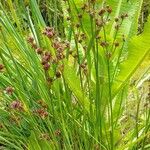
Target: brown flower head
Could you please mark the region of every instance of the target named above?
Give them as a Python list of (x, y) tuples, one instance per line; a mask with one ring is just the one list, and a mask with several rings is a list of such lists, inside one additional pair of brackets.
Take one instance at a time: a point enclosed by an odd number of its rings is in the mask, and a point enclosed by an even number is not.
[(44, 118), (48, 117), (48, 112), (43, 108), (39, 108), (41, 109), (38, 109), (34, 111), (36, 115), (37, 115), (43, 119), (46, 119)]
[(39, 55), (43, 53), (43, 52), (42, 48), (37, 48), (36, 51), (38, 55), (39, 53)]
[(60, 136), (61, 134), (61, 130), (59, 129), (58, 128), (55, 132), (56, 137), (57, 136)]
[(23, 105), (21, 101), (17, 100), (13, 101), (12, 102), (10, 105), (11, 108), (17, 110), (21, 111), (22, 109), (23, 111)]
[(99, 11), (98, 15), (99, 14), (101, 16), (107, 11), (103, 8)]
[(34, 42), (34, 38), (31, 36), (30, 35), (27, 39), (28, 43), (33, 43)]
[(2, 64), (0, 64), (0, 70), (1, 72), (4, 68), (4, 65)]
[(45, 63), (47, 64), (44, 64), (43, 69), (44, 67), (45, 72), (46, 71), (50, 68), (50, 64), (49, 63)]
[(14, 93), (14, 88), (10, 86), (8, 86), (5, 90), (7, 94), (12, 95), (13, 91)]

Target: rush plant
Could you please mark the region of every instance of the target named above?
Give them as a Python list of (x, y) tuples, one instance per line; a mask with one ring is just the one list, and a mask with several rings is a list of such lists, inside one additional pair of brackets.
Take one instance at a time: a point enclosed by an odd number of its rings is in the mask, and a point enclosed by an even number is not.
[[(21, 1), (13, 0), (9, 0), (0, 3), (0, 79), (0, 143), (3, 149), (14, 149), (19, 150), (23, 149), (36, 150), (101, 150), (139, 150), (149, 149), (150, 131), (150, 116), (149, 101), (146, 100), (145, 106), (141, 111), (141, 103), (145, 103), (136, 85), (129, 86), (130, 79), (149, 53), (150, 49), (150, 18), (147, 19), (142, 33), (138, 35), (138, 24), (143, 2), (142, 0), (108, 0), (104, 1), (100, 0), (89, 0), (85, 1), (77, 0), (46, 0), (42, 1), (38, 0)], [(131, 108), (128, 107), (131, 97), (129, 93), (134, 94), (135, 107)], [(135, 115), (127, 113), (134, 108)], [(148, 68), (144, 73), (148, 73)]]

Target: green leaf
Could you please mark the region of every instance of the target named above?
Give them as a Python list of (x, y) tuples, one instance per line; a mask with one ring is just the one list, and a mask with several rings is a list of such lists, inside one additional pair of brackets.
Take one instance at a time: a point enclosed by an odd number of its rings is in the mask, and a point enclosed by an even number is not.
[(6, 142), (9, 146), (7, 146), (11, 149), (21, 150), (20, 149), (20, 147), (16, 146), (16, 145), (5, 138), (0, 135), (0, 142), (2, 142), (5, 146)]
[(77, 99), (79, 103), (80, 104), (87, 110), (85, 111), (89, 111), (90, 105), (90, 103), (87, 97), (85, 97), (85, 96), (82, 89), (80, 85), (80, 80), (78, 76), (77, 77), (76, 72), (74, 68), (70, 66), (66, 63), (65, 62), (64, 73), (64, 78), (66, 82)]
[(49, 142), (45, 140), (41, 140), (40, 142), (39, 140), (39, 143), (42, 149), (45, 150), (51, 150), (55, 149), (54, 145), (52, 141)]
[(9, 116), (9, 112), (6, 111), (2, 109), (0, 109), (0, 119), (3, 119), (8, 117)]
[(131, 76), (132, 76), (139, 66), (150, 51), (150, 31), (150, 16), (148, 20), (148, 21), (145, 26), (144, 31), (141, 35), (133, 37), (130, 41), (128, 47), (128, 56), (126, 60), (121, 63), (119, 67), (120, 71), (118, 77), (117, 75), (116, 81), (113, 86), (114, 91), (113, 94), (116, 95), (119, 90), (125, 85)]
[(40, 146), (36, 137), (35, 133), (34, 133), (32, 130), (31, 135), (29, 138), (29, 146), (28, 144), (29, 150), (41, 150)]
[[(123, 13), (127, 13), (129, 17), (124, 20), (120, 30), (119, 32), (119, 36), (122, 36), (120, 35), (125, 34), (128, 38), (132, 36), (132, 35), (136, 35), (137, 34), (138, 26), (138, 18), (139, 18), (142, 6), (143, 0), (134, 0), (130, 1), (124, 0), (107, 0), (107, 3), (111, 6), (113, 11), (112, 16), (117, 17)], [(110, 31), (109, 32), (112, 37), (115, 31), (114, 28), (115, 23), (113, 23)], [(113, 22), (113, 19), (112, 20)]]

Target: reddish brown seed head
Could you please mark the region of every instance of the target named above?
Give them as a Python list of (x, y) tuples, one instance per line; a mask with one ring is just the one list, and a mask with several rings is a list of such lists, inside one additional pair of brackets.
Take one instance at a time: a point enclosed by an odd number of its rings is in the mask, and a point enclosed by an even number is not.
[(78, 24), (77, 22), (76, 27), (79, 28), (80, 26), (79, 22)]
[(103, 8), (99, 11), (98, 15), (99, 14), (101, 16), (107, 11)]
[(85, 67), (86, 69), (86, 64), (84, 63), (83, 63), (79, 66), (84, 69)]
[(104, 23), (102, 23), (104, 22), (100, 20), (96, 20), (96, 24), (98, 27), (102, 27)]
[(61, 76), (61, 75), (60, 71), (57, 71), (56, 74), (56, 78), (60, 78)]
[(65, 49), (61, 49), (59, 50), (58, 48), (56, 57), (58, 61), (64, 59), (65, 57), (65, 56), (62, 50), (63, 50)]
[(67, 41), (65, 43), (65, 48), (70, 48), (70, 43), (71, 42)]
[(3, 124), (1, 122), (0, 124), (0, 129), (4, 128), (3, 127)]
[(47, 59), (46, 61), (45, 57), (43, 57), (41, 63), (43, 65), (47, 63)]
[(119, 46), (119, 42), (115, 42), (114, 44), (116, 48), (117, 47)]
[(57, 129), (55, 132), (56, 137), (57, 136), (60, 136), (61, 134), (61, 130)]
[(12, 95), (14, 91), (14, 88), (10, 86), (8, 86), (5, 90), (7, 94)]
[(45, 54), (45, 56), (51, 57), (51, 53), (48, 51), (46, 51)]
[(49, 77), (46, 79), (48, 84), (50, 84), (55, 80), (51, 77)]
[(4, 68), (4, 65), (2, 64), (0, 64), (0, 70), (1, 72)]
[(56, 49), (60, 47), (60, 42), (59, 42), (56, 40), (54, 40), (53, 43), (53, 47)]
[(47, 63), (51, 60), (52, 56), (50, 52), (46, 51), (48, 52), (44, 52), (46, 53), (42, 56), (42, 61), (41, 62), (43, 65)]
[(111, 58), (112, 54), (111, 52), (107, 51), (106, 54), (106, 58), (109, 59)]
[(34, 38), (31, 36), (30, 35), (27, 39), (27, 40), (29, 43), (33, 43), (34, 42)]
[(108, 45), (108, 43), (104, 41), (99, 44), (103, 47), (107, 47)]
[(50, 32), (54, 30), (52, 27), (46, 27), (45, 30), (46, 32)]
[(53, 38), (55, 34), (54, 29), (55, 28), (50, 27), (46, 27), (43, 32), (43, 34), (47, 36), (49, 38)]
[(17, 100), (13, 101), (10, 105), (10, 107), (13, 109), (19, 110), (23, 110), (23, 105), (21, 101)]
[(46, 119), (44, 118), (48, 117), (48, 112), (43, 108), (39, 108), (41, 109), (38, 109), (34, 111), (35, 113), (36, 114), (43, 119)]
[(115, 22), (118, 22), (119, 20), (119, 18), (117, 16), (115, 19)]
[(62, 53), (64, 51), (64, 47), (63, 46), (59, 46), (61, 47), (57, 48), (57, 52), (60, 53)]
[(37, 48), (36, 50), (37, 54), (42, 54), (43, 52), (42, 48)]
[(33, 49), (37, 49), (37, 44), (36, 43), (32, 43), (31, 45)]
[(54, 35), (54, 33), (52, 32), (47, 32), (47, 34), (46, 34), (48, 38), (52, 38)]
[(46, 71), (50, 68), (50, 64), (49, 63), (45, 63), (47, 64), (44, 64), (43, 69), (44, 67), (45, 72)]
[(107, 11), (110, 15), (112, 12), (112, 8), (109, 6), (108, 5)]

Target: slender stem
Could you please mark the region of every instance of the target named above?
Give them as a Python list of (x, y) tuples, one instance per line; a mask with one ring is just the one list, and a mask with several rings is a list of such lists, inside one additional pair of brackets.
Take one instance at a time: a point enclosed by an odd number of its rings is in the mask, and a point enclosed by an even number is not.
[[(139, 122), (138, 124), (139, 120), (139, 111), (141, 99), (143, 97), (139, 97), (138, 91), (135, 89), (136, 90), (137, 100), (137, 105), (136, 118), (136, 130), (135, 128), (136, 132), (137, 140), (139, 137), (139, 131), (138, 126)], [(137, 144), (136, 149), (138, 150), (138, 141)]]
[[(114, 138), (113, 123), (113, 115), (112, 100), (112, 91), (111, 82), (111, 78), (110, 63), (111, 63), (109, 58), (106, 58), (107, 60), (106, 59), (107, 63), (107, 69), (108, 83), (108, 87), (109, 99), (108, 97), (109, 101), (108, 113), (110, 120), (110, 128), (111, 132), (110, 130), (110, 136), (111, 150), (115, 149), (114, 148)], [(106, 31), (105, 32), (105, 28), (103, 25), (103, 30), (105, 42), (107, 42)], [(106, 51), (105, 51), (107, 54), (108, 50), (106, 46)], [(110, 108), (110, 113), (109, 111)]]

